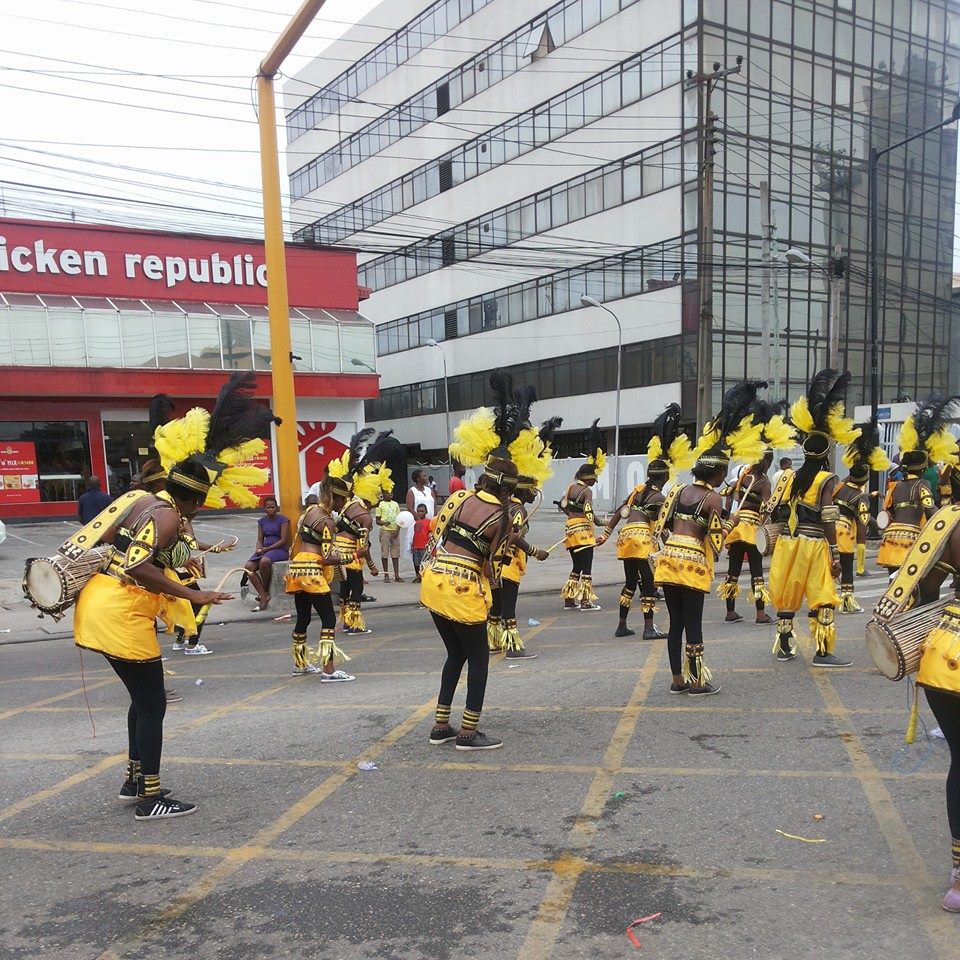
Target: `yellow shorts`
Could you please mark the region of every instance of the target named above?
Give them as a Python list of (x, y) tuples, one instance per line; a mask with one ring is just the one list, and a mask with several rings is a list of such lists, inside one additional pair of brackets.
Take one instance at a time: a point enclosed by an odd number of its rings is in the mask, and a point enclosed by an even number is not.
[(772, 559), (768, 581), (772, 602), (777, 611), (796, 612), (800, 609), (805, 596), (809, 609), (816, 609), (822, 606), (838, 606), (840, 601), (836, 584), (831, 573), (831, 554), (828, 542), (824, 539), (782, 535), (778, 538)]
[(907, 554), (919, 537), (921, 531), (919, 526), (915, 524), (899, 523), (892, 523), (883, 533), (877, 559), (878, 566), (893, 568), (899, 568), (903, 563)]
[(592, 521), (585, 517), (574, 517), (567, 519), (565, 526), (565, 547), (569, 550), (579, 550), (596, 546), (596, 538)]
[(516, 549), (510, 563), (504, 566), (501, 572), (501, 578), (509, 580), (513, 582), (519, 583), (522, 579), (526, 571), (527, 557), (526, 553), (520, 549)]
[(439, 551), (423, 567), (420, 601), (427, 609), (456, 622), (467, 624), (485, 623), (492, 601), (488, 582), (482, 573), (482, 568), (479, 561)]
[(330, 592), (329, 580), (327, 576), (327, 568), (323, 567), (321, 555), (301, 550), (290, 560), (285, 580), (285, 593), (303, 592), (322, 595)]
[(617, 540), (617, 556), (618, 560), (631, 559), (648, 559), (654, 551), (655, 546), (652, 536), (649, 522), (642, 521), (640, 522), (630, 523), (620, 529)]
[(165, 598), (135, 585), (128, 585), (107, 574), (96, 573), (81, 591), (75, 608), (74, 629), (76, 645), (128, 661), (151, 661), (160, 659), (161, 653), (155, 625), (156, 618), (163, 613)]
[(951, 603), (946, 607), (937, 626), (929, 633), (922, 646), (921, 658), (916, 681), (921, 686), (960, 695), (960, 604)]
[(856, 547), (856, 523), (848, 518), (842, 516), (836, 522), (836, 531), (837, 545), (840, 553), (849, 554), (855, 553)]
[(711, 591), (714, 572), (712, 555), (707, 555), (703, 541), (691, 536), (672, 534), (660, 554), (655, 567), (655, 584), (660, 585), (671, 585), (685, 587), (707, 593)]
[(725, 539), (725, 543), (728, 547), (733, 544), (740, 543), (756, 546), (760, 517), (756, 512), (740, 510), (737, 516), (737, 522)]

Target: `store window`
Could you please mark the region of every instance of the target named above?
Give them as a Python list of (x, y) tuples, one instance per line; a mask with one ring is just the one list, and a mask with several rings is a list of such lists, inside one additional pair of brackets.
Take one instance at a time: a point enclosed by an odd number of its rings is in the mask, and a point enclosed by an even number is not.
[[(78, 499), (91, 472), (87, 423), (83, 421), (0, 421), (0, 451), (10, 449), (15, 451), (21, 465), (19, 472), (0, 475), (0, 503), (73, 501)], [(35, 463), (36, 469), (29, 469), (31, 462)], [(37, 493), (30, 493), (31, 486)]]
[(103, 426), (108, 475), (102, 485), (112, 496), (130, 490), (133, 477), (141, 472), (143, 462), (156, 454), (152, 451), (153, 437), (152, 429), (147, 421), (103, 420)]

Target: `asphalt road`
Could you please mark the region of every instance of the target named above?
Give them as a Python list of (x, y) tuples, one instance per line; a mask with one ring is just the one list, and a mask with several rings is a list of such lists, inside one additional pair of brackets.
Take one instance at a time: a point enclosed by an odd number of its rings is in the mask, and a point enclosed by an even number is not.
[[(170, 659), (171, 682), (185, 698), (167, 711), (163, 780), (201, 808), (192, 818), (140, 824), (115, 796), (122, 777), (127, 699), (103, 660), (78, 651), (63, 640), (0, 646), (0, 958), (140, 958), (297, 958), (402, 960), (619, 958), (637, 955), (666, 960), (956, 958), (960, 921), (940, 910), (950, 860), (944, 803), (945, 743), (925, 738), (904, 749), (908, 691), (874, 672), (862, 643), (863, 616), (841, 618), (841, 648), (857, 661), (850, 671), (817, 674), (809, 668), (810, 640), (803, 637), (803, 658), (783, 666), (772, 660), (772, 628), (723, 624), (720, 601), (708, 602), (707, 658), (724, 690), (705, 702), (670, 696), (665, 644), (614, 639), (616, 588), (605, 588), (602, 613), (562, 612), (555, 596), (521, 596), (521, 619), (538, 659), (518, 665), (494, 659), (481, 726), (506, 740), (504, 750), (474, 756), (427, 744), (441, 661), (440, 643), (424, 610), (370, 608), (371, 637), (345, 643), (358, 681), (336, 686), (289, 674), (289, 623), (236, 624), (207, 630), (212, 657)], [(627, 939), (627, 924), (657, 912), (661, 915), (636, 929), (642, 953)], [(874, 577), (858, 586), (875, 600), (882, 582)]]

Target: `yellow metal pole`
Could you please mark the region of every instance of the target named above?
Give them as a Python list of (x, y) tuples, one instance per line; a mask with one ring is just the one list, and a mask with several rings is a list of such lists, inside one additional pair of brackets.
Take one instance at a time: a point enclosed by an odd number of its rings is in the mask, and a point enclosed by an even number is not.
[(282, 514), (294, 518), (299, 515), (302, 494), (300, 471), (296, 406), (289, 320), (289, 304), (286, 269), (278, 146), (276, 129), (274, 79), (284, 60), (326, 0), (306, 0), (297, 12), (260, 65), (257, 78), (258, 114), (260, 142), (268, 310), (271, 345), (272, 399), (274, 412), (283, 421), (276, 429), (276, 452), (277, 476), (275, 484)]

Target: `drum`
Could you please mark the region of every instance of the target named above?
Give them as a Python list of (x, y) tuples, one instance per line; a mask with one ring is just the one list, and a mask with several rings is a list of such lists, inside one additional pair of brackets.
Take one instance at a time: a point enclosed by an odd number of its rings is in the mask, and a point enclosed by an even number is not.
[(943, 600), (906, 611), (895, 615), (886, 620), (874, 618), (867, 623), (865, 631), (866, 646), (878, 670), (889, 679), (897, 681), (917, 671), (920, 663), (922, 645), (928, 634), (937, 624), (949, 601)]
[(772, 556), (778, 538), (780, 534), (781, 524), (768, 523), (758, 527), (757, 531), (756, 542), (757, 549), (762, 557), (767, 557)]
[(47, 614), (58, 622), (76, 601), (82, 588), (101, 568), (109, 558), (112, 547), (92, 549), (74, 561), (61, 555), (45, 558), (27, 558), (22, 586), (24, 595), (33, 607), (41, 611), (40, 616)]
[(888, 528), (892, 520), (891, 519), (889, 512), (885, 510), (882, 510), (878, 512), (876, 520), (878, 529), (882, 531)]

